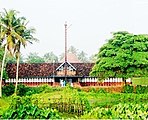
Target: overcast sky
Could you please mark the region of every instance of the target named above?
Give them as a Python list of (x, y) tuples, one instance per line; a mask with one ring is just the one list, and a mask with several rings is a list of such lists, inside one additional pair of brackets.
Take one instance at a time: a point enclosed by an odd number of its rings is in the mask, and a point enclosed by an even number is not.
[(105, 42), (105, 40), (111, 37), (111, 32), (122, 31), (127, 31), (136, 34), (142, 33), (147, 34), (148, 32), (148, 0), (0, 0), (0, 11), (3, 11), (3, 8), (10, 9), (14, 9), (20, 12), (19, 16), (25, 16), (29, 21), (29, 26), (32, 26), (36, 28), (36, 36), (39, 40), (39, 42), (32, 45), (28, 44), (27, 48), (22, 50), (23, 55), (26, 56), (31, 52), (36, 52), (40, 55), (44, 55), (42, 54), (53, 51), (56, 55), (60, 55), (64, 50), (64, 24), (66, 20), (68, 25), (72, 25), (68, 30), (68, 47), (72, 45), (81, 51), (83, 50), (85, 52), (89, 55), (97, 53), (99, 49)]

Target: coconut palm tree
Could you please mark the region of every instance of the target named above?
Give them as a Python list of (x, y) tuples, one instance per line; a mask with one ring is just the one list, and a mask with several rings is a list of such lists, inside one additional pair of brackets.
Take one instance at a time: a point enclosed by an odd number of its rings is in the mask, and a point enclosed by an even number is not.
[(27, 42), (31, 43), (31, 45), (33, 41), (37, 41), (37, 39), (32, 36), (34, 35), (32, 35), (35, 31), (35, 29), (31, 28), (32, 29), (27, 29), (26, 26), (28, 24), (23, 24), (26, 22), (24, 22), (22, 23), (23, 27), (21, 26), (19, 27), (22, 27), (18, 30), (22, 32), (19, 32), (19, 35), (23, 37), (22, 38), (26, 41), (20, 41), (19, 39), (15, 45), (15, 47), (14, 51), (17, 63), (16, 75), (16, 79), (15, 92), (14, 94), (16, 95), (17, 93), (18, 77), (19, 70), (20, 56), (20, 50), (21, 46), (24, 46), (25, 47)]
[(8, 12), (5, 10), (5, 12), (1, 13), (0, 19), (1, 33), (1, 34), (0, 38), (1, 42), (5, 42), (3, 45), (5, 49), (5, 50), (2, 62), (1, 70), (0, 85), (0, 97), (2, 97), (2, 85), (3, 73), (4, 65), (8, 49), (10, 51), (11, 51), (12, 54), (12, 50), (14, 45), (13, 32), (14, 32), (13, 30), (13, 26), (12, 21), (14, 21), (14, 18), (16, 14), (16, 11), (12, 10)]
[(24, 37), (22, 36), (22, 32), (23, 33), (27, 34), (27, 32), (25, 33), (24, 31), (26, 30), (26, 26), (24, 26), (25, 22), (24, 24), (25, 18), (23, 17), (17, 17), (17, 14), (18, 12), (14, 10), (10, 10), (8, 11), (4, 9), (4, 12), (1, 13), (0, 19), (1, 33), (0, 38), (1, 36), (0, 40), (5, 44), (3, 46), (5, 47), (5, 51), (2, 63), (1, 71), (0, 86), (0, 97), (2, 97), (2, 84), (3, 72), (5, 60), (7, 52), (10, 52), (13, 56), (15, 52), (16, 53), (19, 54), (15, 51), (19, 43), (23, 45), (24, 46), (26, 45), (26, 41)]

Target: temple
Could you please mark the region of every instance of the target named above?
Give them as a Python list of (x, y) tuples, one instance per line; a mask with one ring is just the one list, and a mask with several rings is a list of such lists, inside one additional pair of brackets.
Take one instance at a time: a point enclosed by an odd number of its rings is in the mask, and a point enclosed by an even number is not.
[[(97, 79), (96, 77), (89, 77), (89, 74), (94, 64), (95, 63), (71, 63), (71, 61), (66, 61), (68, 62), (58, 63), (31, 63), (33, 64), (25, 63), (21, 63), (19, 66), (19, 82), (27, 85), (27, 84), (32, 86), (33, 85), (37, 85), (46, 83), (50, 85), (60, 85), (60, 82), (66, 80), (66, 82), (73, 83), (79, 83), (85, 79), (93, 79), (94, 82), (98, 80)], [(9, 63), (8, 65), (7, 63), (6, 69), (8, 74), (9, 80), (6, 80), (6, 82), (15, 82), (16, 70), (16, 64), (13, 64)], [(65, 77), (65, 73), (66, 71), (66, 75)]]
[[(38, 86), (43, 84), (47, 84), (53, 86), (62, 86), (61, 83), (62, 81), (66, 81), (66, 83), (72, 83), (75, 87), (75, 85), (84, 86), (113, 86), (122, 85), (123, 83), (121, 78), (110, 78), (100, 82), (97, 77), (98, 76), (94, 77), (89, 76), (89, 74), (91, 70), (94, 65), (94, 63), (82, 63), (78, 61), (77, 57), (75, 55), (69, 54), (68, 53), (67, 58), (68, 58), (66, 62), (58, 63), (30, 63), (32, 64), (26, 63), (21, 63), (19, 66), (19, 83), (24, 84), (28, 86)], [(6, 85), (8, 83), (15, 83), (16, 71), (16, 64), (12, 63), (8, 63), (6, 67), (9, 79), (5, 81)], [(127, 80), (127, 82), (130, 82), (130, 80)], [(80, 63), (74, 63), (74, 62), (78, 62)], [(66, 71), (66, 75), (65, 77), (65, 73)]]
[[(110, 78), (106, 79), (101, 82), (99, 82), (97, 77), (98, 76), (94, 77), (89, 76), (89, 72), (90, 73), (92, 68), (94, 65), (94, 63), (82, 63), (82, 62), (78, 60), (77, 56), (75, 54), (69, 53), (67, 51), (67, 25), (66, 23), (64, 24), (65, 28), (65, 55), (63, 59), (58, 63), (36, 63), (32, 64), (26, 63), (21, 63), (19, 66), (19, 81), (17, 82), (30, 86), (36, 86), (44, 84), (47, 84), (53, 86), (66, 86), (62, 84), (69, 83), (73, 86), (75, 85), (86, 86), (106, 86), (122, 85), (122, 83), (123, 83), (121, 78)], [(15, 78), (16, 74), (16, 64), (12, 64), (10, 63), (6, 65), (6, 70), (8, 74), (9, 79), (7, 80), (5, 80), (5, 84), (11, 83), (15, 83), (16, 82)]]

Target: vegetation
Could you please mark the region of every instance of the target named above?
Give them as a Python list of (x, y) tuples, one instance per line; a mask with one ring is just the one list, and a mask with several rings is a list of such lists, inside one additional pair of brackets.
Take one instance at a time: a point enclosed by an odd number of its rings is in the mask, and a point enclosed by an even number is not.
[[(147, 119), (147, 110), (148, 90), (147, 93), (138, 93), (134, 91), (134, 93), (109, 93), (102, 89), (96, 90), (98, 89), (90, 89), (92, 90), (86, 92), (82, 89), (78, 88), (72, 88), (69, 86), (63, 87), (65, 88), (57, 87), (52, 87), (45, 85), (43, 86), (30, 88), (23, 85), (19, 85), (18, 88), (18, 95), (20, 96), (10, 96), (0, 99), (0, 103), (4, 103), (0, 105), (0, 118), (11, 119), (30, 119), (46, 119), (50, 118), (54, 119), (67, 118), (72, 118), (79, 119), (83, 118), (88, 119), (92, 118), (101, 119), (136, 119)], [(140, 90), (138, 86), (137, 91)]]
[(36, 53), (29, 53), (29, 54), (26, 59), (26, 62), (29, 63), (44, 63), (45, 62), (43, 58), (38, 55), (38, 53), (34, 52)]
[(131, 34), (127, 32), (115, 32), (117, 33), (113, 33), (113, 37), (107, 41), (109, 42), (105, 44), (105, 45), (101, 47), (99, 52), (97, 56), (98, 57), (95, 65), (92, 70), (90, 74), (93, 76), (97, 76), (100, 78), (107, 78), (112, 77), (123, 78), (124, 81), (127, 78), (139, 77), (146, 76), (148, 75), (148, 53), (147, 55), (148, 47), (148, 35), (137, 35)]
[(87, 113), (86, 112), (81, 118), (85, 119), (83, 118), (90, 119), (146, 119), (148, 118), (147, 113), (148, 104), (117, 104), (119, 105), (115, 105), (110, 108), (102, 108), (98, 107), (91, 110), (91, 112)]
[(20, 59), (20, 50), (21, 46), (23, 46), (25, 47), (27, 43), (28, 42), (32, 43), (33, 40), (37, 40), (33, 37), (32, 33), (33, 34), (35, 30), (31, 28), (32, 29), (28, 29), (27, 26), (28, 20), (27, 22), (25, 17), (19, 17), (17, 16), (18, 12), (14, 10), (10, 10), (8, 11), (4, 9), (4, 12), (1, 13), (0, 18), (0, 25), (1, 27), (0, 36), (1, 34), (0, 38), (1, 42), (5, 45), (2, 46), (5, 48), (4, 56), (3, 57), (1, 69), (0, 92), (0, 97), (2, 97), (2, 90), (1, 90), (3, 74), (4, 65), (7, 53), (8, 52), (15, 56), (17, 63), (16, 81), (15, 93), (16, 95), (17, 87), (18, 75), (18, 71)]
[(132, 79), (132, 84), (135, 85), (148, 85), (148, 77), (136, 77)]
[[(21, 84), (17, 86), (18, 80), (18, 70), (21, 57), (21, 46), (26, 46), (27, 42), (31, 43), (36, 40), (33, 36), (35, 30), (31, 28), (27, 28), (27, 23), (26, 18), (17, 16), (18, 12), (14, 10), (4, 10), (4, 12), (0, 13), (0, 57), (1, 67), (0, 90), (0, 118), (3, 119), (63, 119), (61, 118), (89, 119), (148, 119), (148, 88), (147, 84), (148, 66), (148, 35), (137, 35), (131, 34), (127, 32), (119, 32), (113, 33), (113, 37), (102, 47), (97, 55), (92, 55), (90, 59), (94, 62), (96, 59), (96, 63), (92, 70), (90, 74), (93, 76), (97, 76), (102, 79), (107, 78), (114, 77), (126, 79), (127, 78), (133, 78), (133, 84), (124, 86), (119, 88), (120, 92), (113, 93), (113, 91), (102, 87), (103, 88), (96, 89), (95, 87), (84, 91), (84, 88), (74, 88), (67, 86), (63, 88), (57, 87), (54, 88), (47, 85), (36, 87), (28, 87)], [(5, 70), (5, 64), (8, 53), (13, 57), (9, 59), (10, 63), (15, 61), (17, 64), (16, 79), (16, 85), (10, 84), (2, 87), (2, 79), (7, 77)], [(38, 53), (30, 53), (26, 61), (29, 63), (58, 62), (58, 58), (53, 52), (49, 52), (42, 57), (38, 56)], [(87, 55), (84, 51), (78, 52), (78, 50), (72, 46), (71, 46), (68, 51), (78, 56), (78, 59), (82, 62), (89, 62)], [(137, 77), (143, 77), (144, 81), (142, 83), (138, 83), (140, 79)], [(3, 99), (2, 96), (2, 89), (3, 91)], [(61, 58), (64, 57), (62, 53)]]
[(43, 57), (45, 62), (48, 63), (53, 63), (53, 62), (57, 63), (58, 61), (58, 57), (52, 52), (51, 52), (44, 54), (44, 56)]

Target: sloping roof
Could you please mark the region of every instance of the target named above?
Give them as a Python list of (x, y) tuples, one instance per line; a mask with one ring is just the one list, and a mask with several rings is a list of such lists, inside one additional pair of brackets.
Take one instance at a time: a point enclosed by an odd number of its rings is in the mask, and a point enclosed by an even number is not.
[(76, 69), (73, 65), (68, 62), (64, 62), (57, 68), (55, 69), (57, 70), (63, 66), (64, 66), (65, 63), (72, 67), (75, 71)]
[[(44, 77), (51, 76), (56, 73), (56, 68), (57, 68), (62, 64), (60, 63), (37, 63), (31, 64), (25, 63), (21, 63), (19, 66), (19, 77)], [(72, 66), (76, 68), (76, 76), (89, 76), (89, 74), (94, 64), (95, 63), (71, 63)], [(16, 64), (13, 64), (9, 63), (8, 65), (7, 63), (6, 70), (8, 74), (9, 78), (15, 78), (16, 74)]]
[[(76, 55), (72, 53), (67, 53), (67, 61), (70, 63), (81, 63), (78, 59)], [(62, 63), (66, 60), (64, 58), (60, 61)]]

